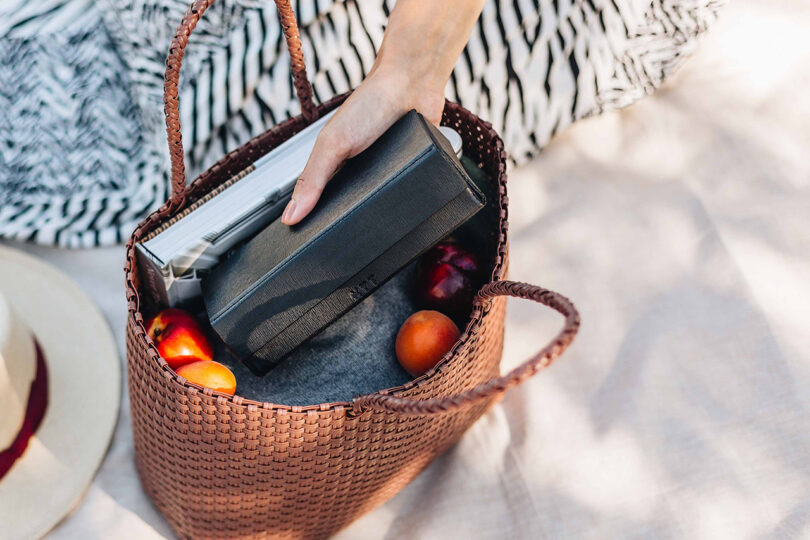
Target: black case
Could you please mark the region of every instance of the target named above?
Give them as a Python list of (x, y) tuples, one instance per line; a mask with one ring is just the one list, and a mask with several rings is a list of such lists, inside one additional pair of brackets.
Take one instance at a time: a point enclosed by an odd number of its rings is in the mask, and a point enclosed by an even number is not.
[(296, 347), (334, 321), (370, 294), (412, 260), (465, 222), (485, 205), (484, 195), (467, 175), (446, 139), (418, 113), (411, 111), (391, 127), (368, 149), (346, 163), (329, 183), (314, 211), (298, 225), (289, 227), (276, 220), (212, 270), (202, 281), (203, 297), (212, 327), (237, 357), (257, 375), (264, 375)]

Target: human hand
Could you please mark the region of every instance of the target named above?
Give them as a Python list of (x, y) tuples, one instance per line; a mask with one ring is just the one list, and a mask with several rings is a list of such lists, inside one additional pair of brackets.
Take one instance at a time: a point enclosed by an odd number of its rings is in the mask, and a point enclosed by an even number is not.
[(412, 109), (418, 110), (429, 122), (439, 125), (444, 104), (443, 88), (423, 88), (401, 74), (376, 71), (368, 76), (341, 106), (323, 128), (317, 139), (311, 155), (295, 187), (293, 195), (282, 216), (282, 222), (288, 225), (295, 225), (312, 211), (327, 183), (344, 162), (366, 149), (403, 115)]
[(432, 0), (399, 0), (391, 14), (383, 42), (374, 65), (365, 79), (340, 107), (324, 127), (317, 138), (311, 155), (294, 189), (292, 197), (280, 219), (284, 224), (293, 225), (299, 222), (312, 211), (327, 183), (344, 162), (366, 149), (392, 125), (407, 112), (414, 109), (435, 125), (439, 125), (444, 105), (444, 89), (453, 67), (467, 40), (485, 0), (458, 0), (443, 2)]

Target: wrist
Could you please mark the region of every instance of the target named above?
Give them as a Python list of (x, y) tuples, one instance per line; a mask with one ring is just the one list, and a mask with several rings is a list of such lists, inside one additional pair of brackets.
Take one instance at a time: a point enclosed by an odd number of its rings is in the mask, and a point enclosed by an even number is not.
[(398, 110), (397, 114), (403, 114), (414, 108), (435, 124), (439, 123), (444, 106), (444, 91), (447, 79), (438, 74), (415, 68), (405, 60), (395, 60), (391, 57), (382, 58), (378, 55), (378, 61), (362, 85), (380, 90), (382, 94), (388, 95)]

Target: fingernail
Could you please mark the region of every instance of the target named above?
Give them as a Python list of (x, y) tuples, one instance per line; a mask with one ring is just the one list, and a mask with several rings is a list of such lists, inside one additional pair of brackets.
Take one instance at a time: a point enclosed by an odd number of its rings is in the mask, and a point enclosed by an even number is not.
[(293, 198), (288, 204), (286, 208), (282, 217), (282, 222), (286, 223), (290, 221), (294, 213), (296, 202)]

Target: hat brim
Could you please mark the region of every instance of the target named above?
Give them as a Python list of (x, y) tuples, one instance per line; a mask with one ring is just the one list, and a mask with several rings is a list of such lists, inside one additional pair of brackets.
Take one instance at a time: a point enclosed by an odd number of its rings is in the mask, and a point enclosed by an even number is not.
[(118, 415), (121, 395), (121, 365), (113, 336), (103, 316), (78, 286), (56, 268), (19, 251), (0, 245), (0, 287), (18, 315), (31, 331), (42, 348), (47, 368), (49, 392), (45, 416), (24, 453), (0, 481), (0, 518), (4, 538), (37, 538), (47, 533), (76, 505), (90, 484), (108, 448)]

